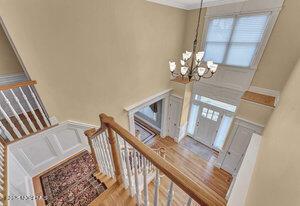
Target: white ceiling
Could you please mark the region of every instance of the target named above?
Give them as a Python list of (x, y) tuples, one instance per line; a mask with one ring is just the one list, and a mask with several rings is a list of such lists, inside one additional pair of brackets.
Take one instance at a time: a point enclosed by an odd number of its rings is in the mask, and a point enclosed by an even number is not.
[[(156, 3), (173, 7), (175, 7), (188, 10), (196, 9), (200, 7), (200, 4), (201, 0), (146, 0), (148, 1)], [(204, 0), (203, 3), (203, 7), (209, 7), (227, 4), (232, 3), (247, 1), (248, 0)]]

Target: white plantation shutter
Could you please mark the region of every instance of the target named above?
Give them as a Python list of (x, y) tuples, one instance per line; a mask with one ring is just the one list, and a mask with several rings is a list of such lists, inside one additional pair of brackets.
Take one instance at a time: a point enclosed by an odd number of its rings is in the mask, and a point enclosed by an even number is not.
[(269, 13), (265, 13), (263, 14), (252, 15), (244, 16), (238, 16), (222, 18), (217, 18), (210, 20), (208, 28), (207, 36), (205, 44), (205, 60), (212, 60), (217, 63), (235, 66), (244, 67), (250, 67), (255, 56), (256, 52), (259, 47), (266, 29), (267, 24), (269, 16)]

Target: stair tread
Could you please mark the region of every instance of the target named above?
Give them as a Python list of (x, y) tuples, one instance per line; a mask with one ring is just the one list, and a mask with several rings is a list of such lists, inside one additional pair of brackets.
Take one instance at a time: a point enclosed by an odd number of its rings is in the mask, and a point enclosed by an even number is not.
[(94, 176), (106, 185), (107, 189), (100, 195), (91, 203), (90, 202), (89, 206), (112, 206), (110, 205), (119, 206), (132, 206), (136, 205), (135, 198), (131, 197), (128, 190), (124, 188), (124, 185), (120, 184), (117, 183), (115, 179), (108, 176), (102, 173), (98, 173), (94, 174)]

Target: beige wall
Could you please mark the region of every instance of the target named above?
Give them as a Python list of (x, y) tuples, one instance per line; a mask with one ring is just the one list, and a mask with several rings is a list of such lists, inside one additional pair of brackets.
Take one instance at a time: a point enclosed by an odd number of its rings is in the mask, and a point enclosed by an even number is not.
[(281, 91), (283, 88), (288, 78), (290, 73), (298, 58), (300, 53), (300, 27), (297, 25), (300, 25), (300, 19), (299, 15), (300, 5), (300, 0), (285, 0), (282, 10), (276, 23), (272, 33), (269, 39), (268, 43), (253, 80), (252, 85), (265, 88)]
[(288, 81), (283, 91), (279, 106), (273, 114), (263, 135), (262, 142), (252, 181), (246, 202), (247, 202), (246, 206), (264, 206), (269, 205), (276, 206), (289, 205), (293, 206), (300, 205), (300, 167), (299, 163), (300, 151), (299, 147), (300, 143), (299, 133), (300, 134), (299, 120), (300, 112), (300, 97), (299, 93), (300, 85), (300, 60)]
[[(185, 27), (185, 34), (183, 48), (184, 46), (184, 51), (187, 50), (191, 51), (192, 50), (193, 42), (195, 38), (195, 34), (196, 30), (198, 16), (199, 10), (197, 9), (195, 10), (191, 10), (187, 12), (186, 22)], [(208, 9), (204, 8), (202, 11), (201, 15), (199, 31), (198, 42), (198, 47), (200, 47), (202, 39), (203, 30), (204, 26), (206, 10)]]
[(50, 115), (56, 115), (60, 121), (71, 119), (98, 125), (98, 114), (104, 112), (115, 117), (118, 121), (127, 126), (127, 116), (123, 108), (133, 104), (170, 87), (169, 82), (168, 60), (177, 56), (181, 53), (184, 36), (185, 17), (186, 11), (168, 7), (140, 0), (92, 0), (88, 1), (82, 0), (57, 0), (47, 1), (25, 0), (11, 0), (9, 1), (1, 1), (0, 10), (2, 16), (32, 79), (36, 79), (38, 83), (37, 89)]
[(4, 31), (0, 24), (0, 75), (9, 74), (18, 73), (22, 72), (22, 68), (6, 36)]

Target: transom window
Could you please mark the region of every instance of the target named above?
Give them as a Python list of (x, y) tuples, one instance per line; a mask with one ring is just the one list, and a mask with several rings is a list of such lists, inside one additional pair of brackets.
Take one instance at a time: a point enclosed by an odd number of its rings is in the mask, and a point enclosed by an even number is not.
[(252, 66), (257, 52), (259, 48), (265, 32), (270, 13), (262, 13), (264, 14), (248, 15), (238, 15), (227, 17), (218, 18), (214, 18), (209, 20), (207, 33), (205, 43), (204, 45), (205, 51), (204, 61), (212, 60), (217, 63), (220, 64), (243, 67), (247, 68)]

